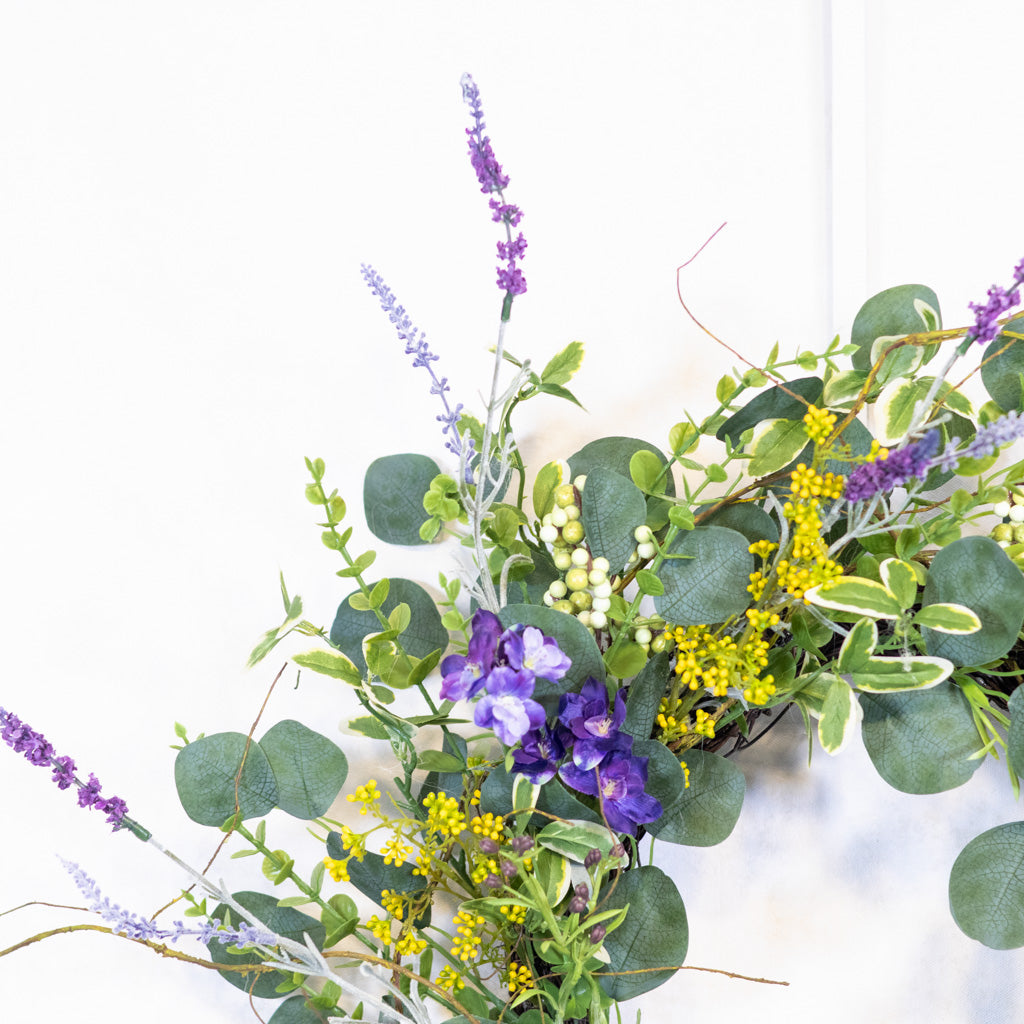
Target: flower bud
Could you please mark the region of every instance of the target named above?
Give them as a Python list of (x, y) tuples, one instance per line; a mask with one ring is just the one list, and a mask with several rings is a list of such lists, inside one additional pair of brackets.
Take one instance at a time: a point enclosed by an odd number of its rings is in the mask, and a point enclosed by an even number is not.
[(588, 900), (590, 893), (588, 885), (585, 883), (580, 883), (575, 886), (574, 891), (577, 896), (584, 900)]
[(612, 846), (610, 853), (611, 857), (619, 858), (625, 856), (626, 851), (624, 845), (621, 843), (617, 843)]
[(569, 903), (568, 908), (569, 912), (573, 914), (584, 914), (587, 908), (587, 900), (577, 896), (573, 896)]
[(534, 841), (530, 836), (524, 835), (514, 837), (511, 841), (511, 846), (514, 852), (518, 855), (522, 855), (534, 847)]
[(502, 861), (500, 866), (502, 875), (507, 879), (511, 879), (517, 874), (518, 870), (515, 864), (506, 859)]
[(479, 847), (481, 851), (487, 854), (493, 854), (498, 852), (499, 847), (497, 842), (489, 837), (486, 837), (480, 840)]
[(588, 869), (595, 867), (600, 863), (603, 857), (601, 850), (597, 848), (592, 848), (587, 854), (584, 860), (584, 866)]
[(503, 880), (496, 875), (490, 872), (485, 878), (482, 883), (482, 887), (490, 889), (496, 889), (503, 886)]
[(592, 944), (596, 945), (601, 943), (605, 937), (607, 933), (605, 926), (601, 924), (597, 924), (590, 930), (590, 939)]

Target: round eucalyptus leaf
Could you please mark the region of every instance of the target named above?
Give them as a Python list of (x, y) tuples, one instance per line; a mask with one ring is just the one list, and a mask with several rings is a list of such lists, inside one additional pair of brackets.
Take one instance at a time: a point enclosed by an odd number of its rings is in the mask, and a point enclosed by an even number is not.
[(273, 726), (261, 739), (259, 745), (266, 756), (276, 781), (278, 792), (277, 807), (289, 814), (303, 820), (311, 820), (326, 813), (343, 785), (347, 776), (348, 767), (345, 755), (335, 744), (320, 734), (293, 720), (284, 720)]
[[(991, 398), (1005, 411), (1020, 409), (1022, 405), (1022, 393), (1021, 376), (1024, 372), (1024, 342), (1011, 339), (1000, 333), (987, 346), (983, 355), (981, 370), (982, 381)], [(1024, 317), (1018, 317), (1005, 325), (1004, 329), (1019, 334), (1024, 332)], [(1009, 344), (1004, 352), (999, 351)]]
[(1024, 822), (1011, 822), (988, 830), (971, 841), (958, 856), (951, 870), (949, 885), (950, 910), (957, 924), (965, 934), (991, 948), (1001, 950), (1024, 947)]
[(560, 649), (571, 660), (572, 664), (566, 676), (555, 685), (559, 693), (581, 685), (590, 677), (600, 680), (605, 679), (605, 668), (600, 651), (591, 632), (575, 617), (541, 605), (521, 605), (509, 604), (500, 610), (499, 619), (506, 628), (519, 624), (536, 627), (547, 636), (556, 640)]
[(960, 689), (948, 681), (930, 689), (887, 694), (861, 693), (860, 700), (864, 713), (862, 733), (865, 746), (874, 766), (884, 780), (899, 791), (914, 794), (937, 793), (958, 787), (968, 781), (982, 762), (971, 757), (978, 751), (980, 741), (969, 706)]
[(932, 561), (922, 599), (923, 607), (935, 603), (954, 603), (963, 605), (975, 612), (981, 621), (981, 629), (971, 634), (956, 635), (926, 628), (922, 630), (928, 654), (944, 658), (959, 666), (981, 665), (1004, 656), (1013, 646), (1024, 622), (1024, 576), (996, 542), (988, 537), (973, 536), (959, 539), (938, 551)]
[[(579, 475), (588, 475), (594, 470), (600, 468), (613, 471), (630, 481), (630, 461), (637, 451), (648, 451), (657, 456), (663, 466), (666, 461), (664, 456), (654, 445), (639, 439), (619, 436), (596, 439), (588, 444), (567, 459), (572, 479)], [(673, 478), (670, 472), (666, 477), (665, 495), (672, 496), (676, 493)]]
[(299, 996), (288, 999), (281, 1004), (269, 1020), (267, 1024), (324, 1024), (328, 1019), (326, 1014), (312, 1008), (304, 997)]
[(758, 505), (739, 502), (722, 507), (700, 522), (703, 527), (713, 525), (731, 529), (743, 535), (751, 545), (763, 539), (773, 543), (777, 543), (780, 535), (776, 522)]
[[(613, 1000), (631, 999), (668, 981), (684, 961), (688, 945), (688, 925), (684, 904), (674, 882), (656, 866), (641, 866), (621, 873), (614, 884), (610, 883), (602, 889), (598, 902), (602, 910), (620, 909), (628, 905), (629, 909), (622, 924), (607, 935), (603, 945), (611, 960), (607, 968), (599, 977), (601, 987)], [(636, 974), (615, 974), (615, 972), (642, 971)]]
[(398, 545), (419, 545), (424, 543), (419, 534), (420, 527), (429, 516), (424, 509), (423, 498), (433, 479), (442, 472), (431, 458), (418, 454), (396, 454), (375, 459), (367, 469), (364, 480), (363, 497), (366, 522), (372, 533), (381, 540)]
[(243, 733), (225, 732), (203, 737), (184, 746), (175, 759), (175, 782), (182, 807), (191, 819), (203, 825), (219, 827), (236, 813), (236, 778), (244, 761), (244, 766), (237, 783), (237, 801), (243, 820), (264, 816), (277, 805), (279, 794), (275, 777), (265, 753), (255, 741), (249, 742)]
[(703, 526), (678, 534), (668, 552), (691, 557), (666, 560), (659, 571), (666, 593), (654, 598), (656, 610), (669, 622), (682, 625), (715, 624), (741, 613), (750, 605), (750, 595), (747, 589), (754, 562), (746, 537), (734, 530), (718, 526)]
[[(932, 289), (920, 284), (908, 284), (886, 289), (867, 300), (858, 312), (851, 329), (851, 342), (858, 347), (850, 359), (855, 370), (869, 370), (872, 364), (872, 350), (880, 338), (896, 340), (908, 334), (941, 329), (941, 318), (937, 296)], [(890, 354), (882, 368), (879, 383), (884, 383), (899, 374), (900, 369), (910, 367), (921, 358), (920, 350), (908, 347)]]
[(1010, 696), (1007, 709), (1010, 719), (1010, 723), (1007, 733), (1007, 756), (1010, 767), (1019, 775), (1024, 776), (1024, 687), (1018, 685)]
[[(305, 933), (318, 948), (322, 948), (327, 932), (318, 920), (293, 908), (277, 906), (278, 898), (257, 892), (244, 891), (233, 894), (233, 898), (270, 931), (305, 945)], [(271, 999), (281, 998), (288, 993), (274, 991), (284, 978), (279, 972), (266, 972), (256, 975), (235, 971), (221, 973), (229, 983), (256, 997)], [(232, 953), (227, 946), (214, 939), (206, 944), (212, 960), (221, 965), (239, 965), (262, 964), (263, 958), (257, 953)], [(232, 926), (238, 926), (237, 916), (224, 904), (220, 904), (214, 910), (211, 916), (225, 922), (229, 912)]]
[(696, 749), (687, 750), (683, 759), (690, 773), (688, 788), (685, 774), (675, 755), (659, 742), (651, 740), (634, 743), (633, 754), (649, 757), (647, 792), (662, 802), (663, 812), (660, 819), (645, 826), (651, 834), (664, 841), (684, 845), (704, 847), (719, 844), (730, 835), (739, 817), (745, 795), (745, 778), (736, 765), (719, 755)]
[[(442, 624), (440, 615), (432, 598), (419, 584), (404, 578), (391, 578), (388, 596), (380, 608), (386, 617), (400, 603), (408, 604), (410, 611), (410, 624), (398, 640), (407, 653), (421, 659), (435, 650), (447, 648), (449, 641), (448, 633)], [(347, 597), (339, 605), (330, 634), (330, 641), (348, 656), (363, 674), (367, 670), (362, 650), (362, 641), (368, 634), (380, 632), (383, 628), (373, 611), (358, 611), (352, 608)]]
[(587, 545), (594, 556), (601, 556), (607, 559), (613, 573), (620, 571), (637, 545), (633, 532), (646, 521), (647, 509), (644, 495), (631, 480), (612, 470), (598, 466), (589, 471), (582, 497), (581, 519), (586, 533)]

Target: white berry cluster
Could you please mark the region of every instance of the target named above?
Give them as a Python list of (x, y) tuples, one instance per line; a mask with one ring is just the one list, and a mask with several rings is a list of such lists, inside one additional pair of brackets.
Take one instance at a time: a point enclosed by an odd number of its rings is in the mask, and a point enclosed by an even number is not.
[(605, 557), (593, 557), (585, 542), (585, 531), (580, 518), (580, 497), (586, 482), (586, 475), (580, 475), (570, 484), (560, 486), (554, 490), (555, 507), (542, 518), (539, 536), (542, 541), (551, 545), (554, 564), (564, 575), (551, 583), (543, 598), (545, 605), (575, 616), (585, 625), (595, 630), (607, 627), (607, 613), (611, 606), (613, 582), (609, 576), (610, 564)]
[(991, 535), (1003, 548), (1008, 547), (1012, 544), (1024, 543), (1024, 491), (1016, 487), (1009, 492), (1009, 501), (1000, 501), (993, 506), (993, 513), (1004, 520), (992, 530)]

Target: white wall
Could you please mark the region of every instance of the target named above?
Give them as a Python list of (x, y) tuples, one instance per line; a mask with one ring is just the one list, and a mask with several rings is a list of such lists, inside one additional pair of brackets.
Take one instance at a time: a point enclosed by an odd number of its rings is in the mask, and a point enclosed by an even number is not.
[[(303, 496), (303, 455), (323, 457), (359, 531), (361, 474), (374, 456), (408, 449), (440, 456), (434, 402), (359, 278), (360, 261), (375, 263), (440, 355), (455, 398), (472, 407), (485, 380), (500, 298), (493, 281), (495, 231), (466, 159), (459, 75), (475, 73), (497, 156), (512, 179), (507, 195), (526, 212), (528, 294), (516, 302), (508, 348), (541, 362), (574, 337), (589, 348), (578, 392), (590, 415), (552, 404), (522, 417), (523, 443), (535, 466), (607, 433), (633, 433), (661, 444), (684, 408), (705, 413), (714, 381), (737, 362), (689, 322), (675, 296), (675, 271), (724, 220), (729, 226), (683, 275), (686, 300), (706, 325), (756, 362), (777, 339), (785, 352), (823, 345), (873, 290), (915, 279), (936, 286), (951, 324), (1022, 256), (1023, 216), (1013, 198), (1023, 143), (1015, 124), (1020, 5), (910, 2), (824, 5), (816, 2), (478, 4), (42, 3), (0, 9), (0, 210), (4, 584), (1, 700), (128, 801), (133, 813), (194, 864), (204, 864), (216, 840), (179, 811), (172, 780), (174, 720), (197, 731), (247, 730), (282, 659), (246, 673), (243, 660), (260, 633), (280, 620), (279, 569), (314, 621), (328, 624), (343, 592)], [(892, 794), (856, 751), (835, 762), (759, 771), (735, 837), (716, 851), (675, 853), (692, 932), (690, 963), (793, 981), (778, 990), (689, 972), (645, 999), (645, 1021), (662, 1021), (677, 1003), (730, 1020), (755, 1011), (759, 1020), (1009, 1020), (1020, 1008), (1019, 953), (987, 954), (956, 931), (944, 909), (945, 872), (966, 838), (1017, 813), (999, 778), (929, 803)], [(104, 936), (55, 938), (0, 961), (5, 1021), (73, 1011), (76, 1021), (248, 1021), (245, 1000), (218, 979)], [(170, 864), (104, 825), (9, 751), (0, 761), (5, 807), (0, 910), (30, 899), (78, 903), (53, 854), (80, 861), (121, 904), (150, 912), (182, 883)], [(275, 692), (266, 721), (293, 716), (330, 734), (353, 707), (339, 686), (308, 676)], [(950, 986), (967, 999), (967, 970), (1010, 987), (1006, 1015), (947, 1014)], [(75, 915), (36, 907), (0, 918), (0, 948)], [(381, 550), (382, 571), (433, 580), (444, 554)], [(221, 861), (213, 873), (252, 885), (253, 861)], [(271, 817), (272, 840), (302, 850), (302, 833)], [(830, 106), (833, 70), (843, 83)], [(914, 876), (913, 902), (899, 895)]]

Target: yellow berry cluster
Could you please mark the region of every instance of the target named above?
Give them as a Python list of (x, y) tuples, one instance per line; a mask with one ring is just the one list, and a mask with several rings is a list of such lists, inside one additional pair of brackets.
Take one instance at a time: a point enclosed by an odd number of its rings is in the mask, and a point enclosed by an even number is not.
[(349, 857), (342, 859), (334, 859), (328, 856), (323, 861), (329, 873), (334, 881), (350, 881), (348, 863), (354, 856), (357, 860), (362, 861), (366, 851), (366, 835), (353, 832), (349, 826), (342, 825), (340, 833), (342, 846), (349, 853)]
[(842, 496), (844, 478), (827, 471), (823, 476), (813, 469), (809, 468), (801, 462), (791, 474), (791, 492), (794, 499), (798, 498), (805, 501), (811, 498), (822, 498), (836, 500)]
[(464, 830), (466, 818), (464, 813), (460, 809), (458, 800), (442, 793), (430, 793), (423, 801), (423, 805), (428, 810), (427, 823), (428, 828), (449, 837), (456, 837)]
[(825, 442), (834, 428), (837, 417), (826, 409), (821, 409), (811, 404), (803, 418), (804, 430), (807, 435), (815, 444), (819, 445)]
[(508, 989), (510, 994), (514, 994), (518, 989), (527, 989), (531, 987), (533, 983), (533, 976), (530, 968), (523, 964), (519, 964), (514, 961), (510, 964), (508, 978)]
[(386, 841), (383, 847), (384, 861), (385, 866), (393, 863), (397, 866), (401, 867), (414, 852), (413, 847), (403, 842), (400, 834), (396, 834)]
[(391, 941), (390, 921), (387, 919), (382, 920), (375, 914), (366, 921), (366, 926), (373, 936), (383, 945), (389, 945)]
[(482, 838), (488, 838), (496, 842), (501, 842), (504, 831), (504, 820), (502, 816), (496, 816), (488, 811), (483, 817), (477, 816), (472, 819), (470, 826), (473, 833)]
[(484, 917), (461, 911), (454, 917), (455, 933), (453, 938), (452, 953), (461, 960), (465, 962), (474, 959), (479, 955), (482, 941), (480, 930), (486, 922)]
[(436, 984), (443, 989), (450, 992), (461, 990), (465, 987), (465, 983), (460, 974), (451, 965), (445, 965), (439, 973), (436, 979)]
[(694, 732), (709, 739), (713, 739), (715, 735), (715, 722), (713, 717), (708, 713), (702, 709), (697, 709), (695, 713)]
[(375, 802), (379, 801), (381, 797), (381, 793), (377, 788), (377, 784), (375, 780), (371, 779), (364, 785), (357, 786), (354, 794), (350, 794), (345, 798), (349, 802), (361, 804), (359, 814), (366, 815), (374, 806)]
[(497, 862), (494, 858), (486, 857), (481, 857), (475, 862), (470, 876), (475, 885), (481, 885), (486, 878), (491, 874), (498, 875), (499, 871), (499, 866)]
[(504, 915), (510, 924), (517, 926), (525, 923), (526, 913), (526, 907), (521, 905), (504, 905), (499, 908), (502, 915)]
[(343, 860), (333, 859), (328, 856), (323, 858), (323, 862), (332, 879), (337, 882), (348, 881), (350, 880), (348, 869), (348, 858)]
[(674, 740), (679, 739), (689, 731), (688, 720), (683, 711), (683, 700), (666, 696), (660, 702), (656, 722), (661, 731), (658, 739), (667, 745)]

